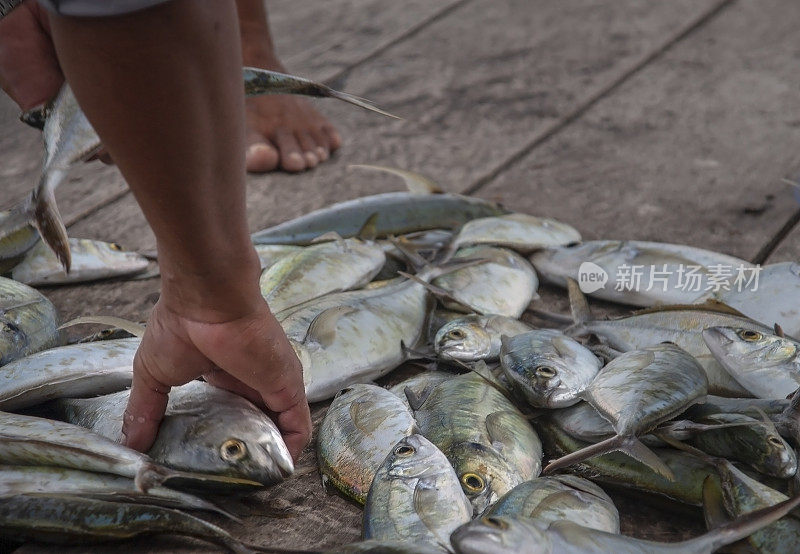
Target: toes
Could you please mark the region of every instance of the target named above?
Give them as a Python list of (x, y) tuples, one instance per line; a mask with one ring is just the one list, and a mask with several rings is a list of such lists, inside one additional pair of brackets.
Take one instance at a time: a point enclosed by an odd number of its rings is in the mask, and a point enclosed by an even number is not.
[(306, 160), (308, 168), (316, 167), (320, 161), (317, 151), (317, 143), (309, 131), (298, 131), (296, 135), (304, 156)]
[(298, 141), (294, 134), (285, 130), (280, 130), (275, 135), (275, 142), (280, 154), (280, 165), (283, 170), (289, 172), (299, 172), (305, 170), (307, 166), (307, 159), (305, 157)]
[(327, 135), (320, 129), (313, 129), (309, 132), (314, 145), (313, 151), (321, 163), (325, 161), (330, 157), (329, 152), (329, 141)]
[(277, 147), (262, 139), (249, 145), (246, 152), (246, 171), (260, 173), (274, 171), (278, 166), (280, 159)]
[(340, 148), (342, 144), (342, 140), (339, 134), (331, 125), (326, 125), (321, 128), (328, 138), (328, 143), (330, 152), (333, 152)]

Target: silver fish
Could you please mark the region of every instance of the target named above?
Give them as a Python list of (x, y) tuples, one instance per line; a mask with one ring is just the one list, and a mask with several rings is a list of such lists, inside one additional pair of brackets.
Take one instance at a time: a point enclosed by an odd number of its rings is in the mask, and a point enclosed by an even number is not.
[(442, 288), (450, 294), (453, 300), (444, 299), (442, 303), (446, 308), (458, 311), (477, 311), (483, 314), (495, 314), (519, 318), (533, 299), (537, 297), (538, 279), (532, 266), (523, 257), (508, 249), (486, 246), (476, 246), (459, 250), (452, 259), (483, 259), (489, 262), (458, 270), (433, 280), (433, 285)]
[(554, 521), (565, 520), (590, 528), (611, 533), (620, 533), (619, 514), (611, 498), (599, 487), (590, 481), (574, 475), (561, 475), (549, 477), (542, 477), (520, 484), (503, 496), (483, 516), (516, 516), (532, 519), (545, 526)]
[(653, 554), (670, 553), (693, 554), (709, 554), (724, 546), (745, 538), (789, 513), (800, 504), (800, 495), (793, 498), (770, 507), (750, 517), (744, 517), (725, 524), (695, 538), (679, 542), (667, 543), (643, 540), (588, 528), (569, 521), (556, 521), (547, 526), (526, 518), (504, 517), (495, 516), (478, 519), (457, 529), (450, 538), (457, 554), (584, 554), (588, 552), (626, 554)]
[(452, 378), (455, 374), (444, 371), (432, 370), (434, 371), (425, 371), (407, 379), (387, 389), (399, 398), (410, 411), (411, 408), (408, 402), (406, 390), (409, 390), (412, 396), (419, 397), (426, 388), (433, 388), (439, 383), (448, 379)]
[[(176, 470), (231, 477), (265, 485), (277, 483), (294, 472), (292, 459), (276, 426), (266, 414), (243, 397), (200, 381), (193, 381), (188, 384), (171, 389), (164, 419), (160, 422), (159, 432), (147, 455), (158, 463)], [(47, 415), (91, 430), (101, 436), (114, 441), (121, 436), (123, 415), (131, 392), (127, 390), (97, 398), (56, 400), (47, 407)]]
[(191, 515), (164, 507), (126, 502), (117, 502), (67, 495), (45, 494), (30, 494), (0, 498), (0, 526), (4, 534), (19, 539), (27, 539), (58, 544), (69, 543), (85, 544), (92, 541), (122, 540), (144, 534), (163, 534), (195, 537), (224, 547), (238, 554), (252, 554), (254, 551), (233, 537), (224, 529)]
[(276, 262), (284, 257), (302, 250), (301, 246), (287, 245), (256, 244), (254, 247), (259, 258), (262, 270), (266, 270), (276, 263)]
[(519, 213), (514, 213), (506, 215), (476, 219), (464, 224), (454, 238), (447, 250), (452, 253), (463, 247), (475, 245), (493, 245), (508, 248), (523, 254), (528, 254), (536, 250), (549, 246), (570, 244), (582, 240), (579, 232), (571, 226), (556, 220)]
[(503, 373), (516, 391), (524, 397), (532, 407), (560, 408), (572, 405), (580, 401), (580, 395), (593, 380), (603, 364), (589, 349), (557, 330), (543, 329), (531, 331), (511, 337), (503, 337), (500, 359)]
[(511, 337), (533, 330), (532, 326), (515, 318), (499, 315), (481, 315), (473, 314), (460, 317), (445, 324), (437, 331), (434, 340), (434, 348), (437, 355), (440, 359), (467, 362), (482, 360), (488, 362), (497, 361), (500, 355), (501, 345), (501, 337), (505, 335)]
[[(8, 211), (0, 212), (0, 229), (9, 229), (0, 233), (0, 274), (5, 274), (21, 261), (26, 253), (40, 241), (40, 235), (33, 225), (27, 224), (9, 223), (8, 219), (17, 217), (17, 212), (13, 211)], [(14, 231), (14, 225), (18, 226)]]
[(800, 337), (800, 263), (792, 262), (764, 265), (752, 285), (748, 283), (743, 286), (732, 287), (728, 290), (722, 289), (714, 293), (714, 297), (750, 317), (768, 326), (779, 323), (788, 336)]
[(548, 473), (554, 470), (600, 454), (618, 450), (644, 463), (667, 478), (673, 478), (671, 470), (647, 447), (638, 439), (639, 435), (645, 434), (663, 422), (673, 418), (695, 403), (702, 402), (707, 392), (707, 382), (703, 370), (694, 358), (674, 344), (665, 344), (627, 352), (608, 363), (580, 396), (588, 402), (606, 419), (611, 422), (617, 434), (613, 437), (552, 462), (543, 470)]
[(408, 388), (406, 393), (421, 433), (443, 451), (456, 470), (465, 493), (472, 503), (476, 514), (481, 513), (501, 496), (520, 483), (538, 476), (541, 468), (541, 442), (528, 421), (501, 392), (475, 372), (452, 377), (424, 389), (417, 396)]
[[(381, 287), (333, 294), (311, 301), (277, 314), (277, 317), (292, 343), (304, 369), (304, 378), (308, 400), (314, 402), (330, 398), (343, 388), (351, 384), (371, 381), (393, 370), (408, 358), (409, 353), (405, 347), (412, 348), (424, 337), (426, 320), (433, 303), (424, 286), (414, 280), (397, 279)], [(434, 268), (430, 273), (421, 274), (421, 279), (428, 279), (439, 271)]]
[(8, 465), (25, 465), (62, 467), (113, 474), (134, 479), (137, 489), (145, 491), (171, 478), (192, 476), (181, 472), (171, 470), (155, 463), (147, 456), (80, 427), (63, 422), (29, 416), (0, 412), (0, 463)]
[(363, 535), (364, 539), (387, 540), (400, 540), (418, 542), (432, 542), (447, 545), (452, 531), (472, 518), (472, 507), (462, 491), (458, 478), (445, 455), (422, 435), (415, 434), (401, 440), (391, 450), (376, 474), (365, 504)]
[[(739, 267), (749, 269), (755, 266), (744, 260), (715, 252), (683, 245), (641, 241), (597, 240), (584, 242), (579, 244), (546, 248), (532, 255), (530, 260), (545, 282), (565, 287), (568, 279), (588, 279), (590, 274), (605, 275), (606, 282), (581, 283), (597, 289), (590, 293), (593, 297), (637, 306), (650, 307), (659, 304), (690, 304), (709, 287), (729, 287), (734, 280)], [(731, 275), (723, 272), (712, 273), (711, 268), (722, 267)]]
[(585, 298), (574, 280), (569, 280), (570, 303), (576, 323), (568, 333), (577, 336), (596, 335), (613, 348), (622, 351), (634, 350), (663, 342), (672, 342), (688, 352), (702, 365), (708, 379), (710, 393), (722, 396), (741, 397), (751, 396), (715, 359), (707, 347), (702, 335), (704, 329), (715, 326), (729, 326), (740, 327), (764, 333), (770, 333), (771, 329), (749, 319), (726, 307), (713, 303), (705, 305), (669, 306), (642, 310), (629, 316), (607, 320), (594, 319)]
[[(0, 241), (22, 231), (32, 225), (36, 227), (45, 243), (52, 249), (68, 274), (70, 269), (71, 257), (66, 229), (57, 208), (54, 196), (55, 189), (64, 179), (71, 165), (89, 158), (100, 150), (101, 142), (76, 100), (69, 86), (65, 84), (51, 104), (39, 112), (38, 117), (31, 113), (23, 114), (23, 121), (35, 123), (44, 119), (43, 130), (46, 154), (41, 178), (38, 185), (27, 199), (11, 210), (9, 216), (0, 223)], [(335, 98), (384, 115), (395, 117), (364, 100), (311, 81), (290, 75), (262, 69), (245, 67), (243, 73), (245, 94), (249, 96), (265, 94), (295, 94)]]
[(261, 291), (273, 312), (279, 312), (326, 294), (361, 288), (368, 283), (380, 270), (385, 262), (385, 254), (379, 245), (355, 239), (343, 239), (309, 246), (293, 254), (283, 257), (262, 274), (260, 280)]
[(324, 233), (335, 232), (345, 238), (357, 236), (368, 219), (374, 218), (374, 229), (376, 238), (434, 229), (454, 229), (475, 218), (502, 215), (509, 212), (497, 204), (476, 198), (456, 194), (435, 192), (439, 189), (426, 178), (408, 171), (372, 166), (362, 166), (400, 175), (412, 191), (383, 193), (338, 203), (252, 234), (254, 244), (288, 244), (307, 245)]
[(0, 498), (4, 497), (29, 494), (65, 494), (118, 501), (134, 501), (176, 508), (205, 510), (219, 513), (228, 517), (233, 517), (211, 503), (191, 494), (160, 486), (151, 487), (146, 494), (137, 490), (132, 479), (104, 473), (97, 473), (65, 468), (29, 466), (0, 466)]
[(72, 262), (69, 274), (65, 273), (59, 260), (43, 242), (39, 243), (28, 252), (23, 260), (13, 268), (11, 275), (13, 279), (33, 286), (75, 283), (131, 275), (143, 272), (147, 269), (149, 261), (138, 253), (127, 251), (117, 244), (87, 239), (69, 238), (69, 244)]
[(344, 390), (333, 400), (317, 432), (317, 455), (320, 471), (327, 480), (348, 497), (361, 504), (365, 502), (371, 484), (387, 453), (402, 439), (417, 432), (416, 422), (404, 401), (391, 392), (378, 386), (366, 384), (356, 384)]
[(102, 395), (123, 390), (131, 385), (133, 360), (140, 343), (140, 338), (127, 338), (90, 343), (81, 343), (49, 349), (14, 361), (0, 368), (0, 409), (12, 411), (37, 405), (51, 399)]
[(701, 334), (708, 348), (720, 364), (751, 394), (761, 399), (782, 399), (800, 387), (800, 343), (793, 340), (770, 333), (747, 328), (718, 326), (707, 328)]
[(56, 309), (50, 300), (31, 287), (7, 278), (0, 277), (0, 366), (22, 357), (55, 345), (59, 339)]

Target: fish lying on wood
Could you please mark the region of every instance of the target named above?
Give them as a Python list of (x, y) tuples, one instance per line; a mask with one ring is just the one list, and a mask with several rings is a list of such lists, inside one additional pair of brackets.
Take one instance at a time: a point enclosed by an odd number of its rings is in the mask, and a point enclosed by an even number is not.
[[(237, 478), (263, 485), (270, 485), (281, 481), (294, 471), (292, 459), (276, 426), (266, 414), (243, 397), (200, 381), (193, 381), (171, 389), (165, 415), (160, 424), (158, 433), (147, 454), (156, 462), (176, 470)], [(123, 417), (131, 391), (125, 391), (94, 398), (57, 400), (44, 407), (46, 415), (89, 429), (113, 441), (121, 437)]]
[(58, 342), (57, 316), (55, 308), (51, 301), (34, 289), (26, 285), (10, 279), (0, 277), (0, 367), (14, 360), (53, 346)]
[[(101, 142), (79, 105), (69, 86), (65, 84), (51, 104), (42, 109), (23, 114), (22, 120), (35, 126), (42, 124), (46, 154), (40, 181), (28, 198), (10, 210), (7, 216), (0, 221), (0, 245), (7, 237), (14, 237), (17, 244), (21, 243), (20, 235), (25, 235), (32, 226), (40, 233), (43, 240), (53, 251), (66, 272), (70, 272), (71, 258), (67, 232), (56, 204), (54, 194), (57, 187), (64, 179), (73, 164), (87, 160), (100, 151)], [(243, 70), (244, 89), (247, 96), (266, 94), (295, 94), (335, 98), (384, 115), (395, 117), (362, 99), (309, 80), (282, 73), (246, 66)]]

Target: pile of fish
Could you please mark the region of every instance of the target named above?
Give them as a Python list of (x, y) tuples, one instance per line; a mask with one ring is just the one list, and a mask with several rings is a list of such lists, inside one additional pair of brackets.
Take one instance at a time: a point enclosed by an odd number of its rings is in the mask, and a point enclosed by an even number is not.
[[(403, 177), (410, 190), (376, 195), (336, 204), (253, 234), (252, 238), (264, 268), (259, 285), (302, 362), (307, 396), (313, 402), (332, 400), (317, 431), (316, 455), (325, 486), (364, 508), (363, 540), (329, 552), (709, 552), (741, 540), (756, 552), (792, 552), (800, 540), (800, 522), (791, 513), (799, 504), (796, 448), (800, 442), (800, 364), (800, 264), (784, 263), (762, 267), (758, 287), (735, 287), (733, 273), (723, 279), (716, 267), (755, 268), (742, 259), (682, 245), (616, 240), (582, 241), (577, 229), (553, 219), (511, 212), (489, 201), (443, 192), (423, 176), (401, 170), (368, 166)], [(68, 239), (51, 195), (71, 164), (96, 151), (100, 143), (67, 88), (45, 114), (27, 114), (28, 122), (43, 122), (48, 152), (41, 182), (28, 201), (0, 217), (0, 259), (13, 279), (0, 278), (0, 533), (13, 540), (62, 541), (110, 540), (161, 532), (201, 537), (238, 553), (252, 550), (225, 530), (185, 511), (204, 510), (234, 518), (203, 495), (251, 492), (288, 478), (295, 469), (277, 428), (267, 415), (243, 398), (200, 381), (174, 388), (157, 439), (146, 455), (118, 445), (141, 327), (123, 325), (133, 336), (111, 330), (67, 344), (52, 302), (24, 283), (50, 284), (82, 274), (87, 279), (143, 273), (147, 260), (113, 245)], [(708, 533), (680, 543), (656, 543), (621, 535), (618, 508), (602, 487), (671, 500), (704, 513)], [(374, 109), (362, 101), (292, 76), (245, 69), (247, 91), (328, 95)], [(570, 316), (537, 310), (539, 281), (568, 289)], [(639, 282), (659, 281), (656, 287), (618, 287), (584, 280), (586, 268), (617, 283), (630, 266), (645, 267)], [(594, 297), (645, 309), (612, 319), (594, 316), (581, 286)], [(714, 290), (692, 293), (675, 277), (688, 266)], [(409, 377), (378, 380), (411, 360), (426, 368)]]

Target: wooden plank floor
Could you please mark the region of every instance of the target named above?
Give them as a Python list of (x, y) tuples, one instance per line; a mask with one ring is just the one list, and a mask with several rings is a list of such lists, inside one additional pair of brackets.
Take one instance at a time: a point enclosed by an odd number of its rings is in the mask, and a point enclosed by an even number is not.
[[(636, 0), (497, 0), (451, 0), (395, 2), (388, 0), (274, 0), (269, 5), (277, 46), (289, 69), (367, 97), (406, 119), (396, 122), (331, 102), (318, 103), (345, 137), (345, 148), (329, 162), (306, 174), (251, 176), (248, 182), (248, 213), (253, 231), (339, 200), (400, 188), (392, 178), (347, 170), (352, 162), (396, 166), (426, 173), (448, 189), (500, 200), (515, 209), (562, 219), (576, 226), (587, 238), (633, 238), (683, 242), (750, 258), (771, 241), (800, 206), (780, 178), (800, 175), (797, 61), (800, 43), (793, 28), (800, 9), (792, 0), (679, 0), (647, 3)], [(228, 503), (245, 525), (223, 524), (247, 541), (289, 548), (329, 546), (358, 539), (361, 511), (339, 497), (325, 495), (315, 470), (265, 492)], [(57, 195), (73, 236), (113, 240), (130, 248), (153, 249), (154, 238), (116, 169), (93, 164), (78, 169)], [(45, 289), (65, 318), (91, 313), (110, 313), (143, 320), (158, 297), (159, 279)], [(0, 99), (1, 206), (23, 197), (37, 179), (41, 155), (37, 133), (15, 122), (16, 111), (7, 99)], [(665, 540), (700, 532), (703, 526), (696, 513), (676, 514), (618, 496), (625, 533)], [(143, 539), (104, 551), (204, 551), (203, 544), (175, 539)], [(769, 261), (800, 260), (800, 229), (793, 229), (778, 243)], [(563, 311), (566, 305), (561, 291), (542, 290), (544, 307)], [(324, 414), (325, 404), (313, 406), (317, 423)], [(314, 466), (310, 448), (299, 465)], [(21, 552), (45, 552), (28, 545)]]

